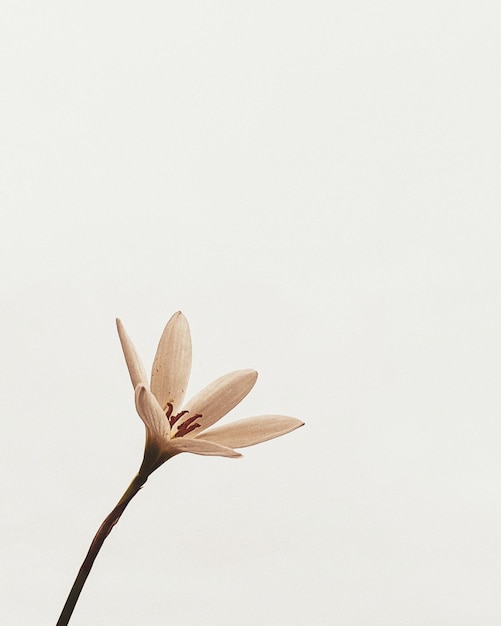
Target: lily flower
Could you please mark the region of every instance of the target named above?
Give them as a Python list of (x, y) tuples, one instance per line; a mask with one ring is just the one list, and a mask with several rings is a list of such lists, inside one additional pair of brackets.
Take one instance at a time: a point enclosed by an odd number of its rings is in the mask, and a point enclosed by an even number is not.
[(258, 373), (253, 370), (239, 370), (220, 377), (196, 395), (181, 409), (191, 370), (192, 347), (188, 322), (180, 311), (171, 317), (162, 334), (153, 364), (150, 385), (146, 372), (134, 346), (121, 322), (117, 319), (117, 327), (126, 362), (135, 392), (135, 401), (137, 410), (146, 427), (146, 439), (143, 462), (138, 472), (114, 508), (105, 519), (97, 531), (70, 591), (56, 626), (67, 626), (94, 562), (105, 540), (132, 499), (146, 483), (148, 476), (170, 458), (182, 452), (188, 452), (200, 455), (234, 457), (242, 456), (235, 449), (257, 444), (290, 432), (303, 424), (299, 419), (278, 415), (265, 415), (241, 420), (225, 426), (210, 428), (240, 402), (249, 393), (256, 381)]
[(171, 457), (183, 452), (212, 456), (237, 457), (242, 455), (234, 449), (254, 445), (288, 433), (303, 425), (299, 419), (280, 415), (263, 415), (249, 418), (215, 428), (210, 428), (244, 399), (256, 382), (257, 372), (251, 369), (234, 371), (219, 378), (207, 386), (183, 406), (183, 402), (191, 371), (192, 353), (191, 337), (188, 322), (180, 311), (171, 317), (162, 334), (153, 364), (150, 383), (140, 358), (121, 321), (117, 319), (117, 328), (135, 394), (136, 409), (146, 428), (145, 452), (140, 474), (146, 477)]

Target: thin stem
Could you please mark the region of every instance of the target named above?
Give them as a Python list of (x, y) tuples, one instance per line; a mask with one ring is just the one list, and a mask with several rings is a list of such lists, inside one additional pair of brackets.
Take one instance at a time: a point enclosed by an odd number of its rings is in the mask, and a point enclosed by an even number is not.
[(112, 511), (106, 518), (98, 530), (92, 542), (88, 552), (83, 562), (73, 585), (71, 589), (56, 626), (67, 626), (80, 594), (97, 556), (106, 538), (120, 518), (128, 504), (146, 482), (148, 476), (139, 472), (134, 478), (120, 500)]

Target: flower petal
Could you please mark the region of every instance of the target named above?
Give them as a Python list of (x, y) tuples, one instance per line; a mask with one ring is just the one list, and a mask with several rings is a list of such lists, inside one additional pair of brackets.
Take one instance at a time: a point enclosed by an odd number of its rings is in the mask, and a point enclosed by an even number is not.
[(172, 451), (172, 455), (183, 452), (187, 452), (200, 455), (229, 457), (234, 458), (243, 456), (238, 452), (228, 447), (216, 443), (194, 439), (189, 439), (185, 437), (181, 437), (179, 438), (171, 439), (167, 445), (167, 450)]
[(148, 385), (148, 381), (146, 372), (139, 356), (120, 319), (116, 319), (116, 323), (121, 345), (134, 389), (140, 384)]
[(135, 393), (135, 400), (137, 412), (145, 424), (150, 433), (161, 439), (169, 439), (169, 424), (165, 414), (155, 397), (143, 384), (139, 384), (136, 388)]
[(278, 415), (264, 415), (240, 420), (233, 423), (215, 428), (214, 428), (195, 437), (200, 440), (209, 441), (233, 448), (240, 448), (257, 444), (288, 433), (303, 425), (303, 422), (295, 418)]
[(191, 337), (188, 323), (184, 315), (179, 311), (173, 315), (167, 324), (161, 336), (153, 364), (151, 378), (151, 390), (161, 406), (165, 411), (168, 403), (172, 403), (175, 414), (183, 400), (191, 371), (192, 353)]
[(185, 420), (191, 419), (196, 415), (200, 415), (196, 421), (201, 427), (188, 433), (184, 437), (192, 438), (215, 423), (243, 400), (255, 384), (257, 377), (257, 372), (249, 369), (236, 371), (223, 376), (214, 381), (191, 399), (184, 409), (188, 412), (185, 419), (180, 421), (176, 426), (180, 427)]

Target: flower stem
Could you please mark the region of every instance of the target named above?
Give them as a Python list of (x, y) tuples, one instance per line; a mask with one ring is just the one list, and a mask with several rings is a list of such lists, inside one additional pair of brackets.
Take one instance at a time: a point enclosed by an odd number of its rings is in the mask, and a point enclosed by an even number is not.
[(146, 482), (148, 476), (139, 472), (134, 478), (129, 486), (115, 507), (106, 518), (98, 530), (91, 544), (88, 552), (83, 562), (73, 585), (71, 589), (56, 626), (67, 626), (84, 585), (90, 572), (94, 562), (106, 538), (120, 518), (128, 504)]

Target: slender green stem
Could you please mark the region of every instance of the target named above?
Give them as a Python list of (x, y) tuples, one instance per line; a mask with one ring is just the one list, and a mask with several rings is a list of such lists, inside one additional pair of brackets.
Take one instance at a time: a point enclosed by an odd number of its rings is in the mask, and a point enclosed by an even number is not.
[(129, 486), (113, 510), (106, 518), (98, 530), (93, 540), (71, 589), (56, 626), (67, 626), (84, 585), (96, 558), (105, 540), (131, 500), (136, 495), (147, 480), (147, 476), (139, 472), (134, 478)]

